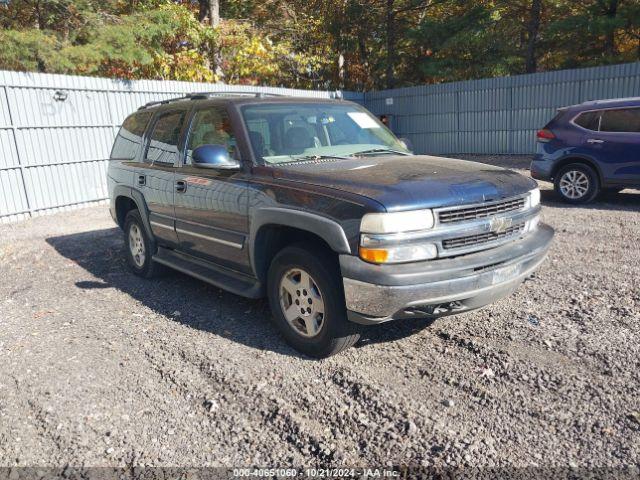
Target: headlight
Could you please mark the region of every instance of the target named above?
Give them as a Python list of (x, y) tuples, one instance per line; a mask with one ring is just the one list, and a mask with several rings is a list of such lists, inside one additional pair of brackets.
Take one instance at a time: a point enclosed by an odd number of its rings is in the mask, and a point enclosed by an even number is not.
[(529, 208), (533, 208), (537, 207), (540, 203), (541, 198), (540, 189), (538, 188), (534, 188), (536, 189), (530, 191), (529, 200)]
[(381, 213), (376, 213), (366, 214), (361, 221), (361, 232), (366, 233), (380, 234), (389, 233), (398, 233), (431, 229), (434, 225), (434, 216), (432, 210), (427, 209), (423, 210), (416, 210), (403, 212)]

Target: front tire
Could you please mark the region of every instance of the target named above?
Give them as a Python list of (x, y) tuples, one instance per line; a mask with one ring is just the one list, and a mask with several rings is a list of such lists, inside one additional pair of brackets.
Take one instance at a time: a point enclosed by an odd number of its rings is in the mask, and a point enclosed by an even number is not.
[(127, 262), (131, 270), (137, 275), (146, 278), (152, 278), (159, 272), (160, 268), (158, 264), (153, 261), (152, 256), (155, 253), (152, 249), (152, 243), (145, 229), (142, 219), (138, 210), (132, 210), (127, 213), (124, 226), (126, 254)]
[(565, 202), (575, 204), (584, 204), (592, 201), (599, 193), (600, 189), (598, 175), (592, 168), (584, 164), (571, 164), (561, 168), (555, 177), (554, 184), (555, 190), (558, 196)]
[(342, 283), (336, 260), (320, 247), (311, 251), (299, 245), (293, 245), (280, 251), (272, 261), (268, 274), (267, 286), (269, 300), (275, 324), (290, 345), (297, 350), (311, 357), (324, 358), (338, 353), (354, 345), (359, 338), (358, 326), (347, 320)]

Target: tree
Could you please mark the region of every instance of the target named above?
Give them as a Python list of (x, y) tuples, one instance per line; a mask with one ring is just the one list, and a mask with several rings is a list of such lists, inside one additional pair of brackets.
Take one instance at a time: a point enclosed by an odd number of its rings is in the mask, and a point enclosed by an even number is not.
[(536, 50), (541, 20), (542, 0), (532, 0), (529, 15), (529, 20), (527, 26), (527, 42), (525, 58), (525, 69), (526, 73), (532, 73), (536, 72), (537, 68)]

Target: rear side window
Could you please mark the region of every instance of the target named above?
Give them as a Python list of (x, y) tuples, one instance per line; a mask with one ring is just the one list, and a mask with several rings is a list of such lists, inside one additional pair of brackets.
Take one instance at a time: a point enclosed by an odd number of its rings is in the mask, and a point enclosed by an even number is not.
[(586, 129), (594, 131), (598, 131), (599, 129), (600, 112), (596, 111), (582, 112), (573, 122)]
[(153, 112), (138, 112), (126, 118), (119, 131), (113, 146), (110, 157), (111, 159), (130, 160), (135, 159), (139, 149), (142, 144), (142, 137)]
[(186, 115), (186, 111), (176, 111), (161, 115), (153, 127), (149, 136), (150, 141), (145, 158), (145, 162), (165, 164), (174, 164), (179, 154), (178, 145), (180, 134)]
[(600, 130), (604, 132), (640, 132), (640, 108), (632, 108), (630, 109), (626, 109), (606, 110), (602, 112), (602, 118)]

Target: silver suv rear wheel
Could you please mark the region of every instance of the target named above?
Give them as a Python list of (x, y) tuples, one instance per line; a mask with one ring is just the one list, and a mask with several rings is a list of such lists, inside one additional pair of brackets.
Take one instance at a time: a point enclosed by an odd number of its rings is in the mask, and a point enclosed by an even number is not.
[(125, 242), (126, 248), (125, 252), (129, 266), (134, 273), (145, 278), (150, 278), (159, 272), (161, 266), (154, 262), (152, 257), (155, 252), (152, 248), (153, 244), (146, 231), (141, 217), (138, 210), (131, 210), (126, 215), (124, 224)]
[(139, 226), (135, 223), (131, 223), (129, 227), (129, 248), (134, 262), (137, 267), (142, 268), (144, 264), (146, 257), (146, 251), (141, 231)]

